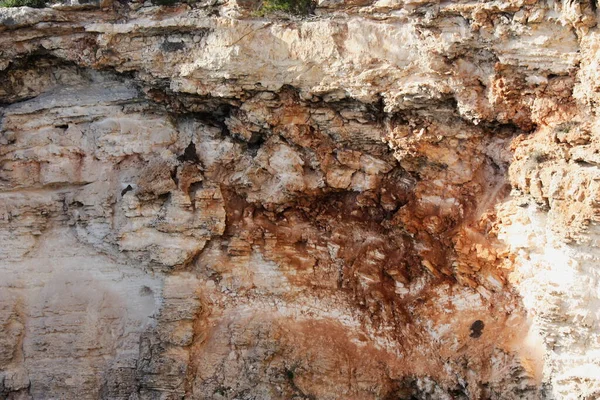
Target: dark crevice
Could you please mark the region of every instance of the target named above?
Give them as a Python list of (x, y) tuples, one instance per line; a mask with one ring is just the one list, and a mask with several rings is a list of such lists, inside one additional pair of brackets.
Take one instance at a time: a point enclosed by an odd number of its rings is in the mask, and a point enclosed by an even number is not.
[(157, 196), (160, 201), (164, 203), (168, 201), (170, 199), (171, 195), (171, 194), (169, 191), (168, 193), (164, 193)]
[(192, 141), (186, 148), (183, 154), (177, 157), (178, 161), (183, 162), (190, 162), (196, 164), (200, 164), (201, 161), (198, 156), (197, 153), (195, 145)]
[(167, 52), (174, 52), (182, 50), (186, 47), (184, 42), (171, 42), (167, 40), (160, 45), (161, 50)]
[(582, 167), (597, 167), (598, 165), (599, 164), (589, 162), (584, 160), (575, 160), (575, 164)]
[(122, 197), (128, 192), (133, 190), (132, 186), (131, 185), (127, 185), (127, 187), (121, 191), (121, 197)]
[(192, 199), (192, 207), (195, 211), (195, 201), (193, 201), (195, 198), (196, 192), (203, 189), (204, 185), (202, 181), (198, 182), (196, 182), (192, 183), (189, 187), (188, 192), (190, 199)]
[(247, 143), (246, 146), (247, 150), (250, 154), (252, 157), (256, 157), (260, 148), (264, 144), (265, 140), (264, 136), (259, 136), (253, 141)]
[(176, 185), (180, 184), (179, 183), (179, 180), (177, 176), (178, 167), (173, 167), (175, 168), (171, 169), (170, 174), (171, 178)]

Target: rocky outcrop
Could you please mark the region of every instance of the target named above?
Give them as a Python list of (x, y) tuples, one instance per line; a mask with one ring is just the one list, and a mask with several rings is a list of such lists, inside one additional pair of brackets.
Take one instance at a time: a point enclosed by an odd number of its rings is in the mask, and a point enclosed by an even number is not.
[(312, 17), (257, 17), (257, 3), (228, 1), (160, 6), (140, 2), (62, 3), (46, 9), (0, 9), (0, 399), (410, 399), (556, 399), (595, 398), (600, 395), (598, 239), (598, 43), (595, 2), (551, 1), (438, 2), (434, 1), (319, 2)]

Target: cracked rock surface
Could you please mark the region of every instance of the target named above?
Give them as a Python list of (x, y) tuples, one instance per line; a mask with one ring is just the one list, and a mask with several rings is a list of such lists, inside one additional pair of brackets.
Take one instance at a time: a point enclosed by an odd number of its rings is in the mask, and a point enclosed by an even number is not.
[(0, 399), (385, 399), (594, 399), (600, 397), (600, 212), (600, 73), (600, 44), (595, 1), (431, 1), (411, 0), (319, 1), (313, 16), (257, 18), (255, 1), (217, 0), (157, 7), (148, 1), (80, 3), (73, 0), (42, 9), (0, 8)]

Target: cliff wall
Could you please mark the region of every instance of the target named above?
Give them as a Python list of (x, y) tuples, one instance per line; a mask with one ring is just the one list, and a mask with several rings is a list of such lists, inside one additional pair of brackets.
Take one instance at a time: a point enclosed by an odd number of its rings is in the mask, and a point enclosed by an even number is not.
[(0, 399), (594, 399), (600, 397), (599, 164), (600, 44), (595, 1), (530, 1), (320, 0), (310, 16), (259, 15), (257, 2), (229, 0), (208, 0), (164, 6), (138, 2), (86, 2), (74, 0), (42, 9), (0, 8)]

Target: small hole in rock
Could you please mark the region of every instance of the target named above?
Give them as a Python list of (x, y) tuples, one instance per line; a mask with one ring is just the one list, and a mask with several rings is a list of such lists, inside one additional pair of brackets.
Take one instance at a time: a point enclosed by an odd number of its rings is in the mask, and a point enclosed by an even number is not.
[(259, 135), (260, 136), (255, 136), (254, 133), (247, 145), (248, 152), (250, 153), (252, 157), (256, 156), (259, 150), (265, 141), (264, 137)]
[(160, 45), (161, 50), (165, 51), (166, 52), (174, 52), (185, 49), (185, 43), (181, 42), (171, 42), (167, 40)]
[(127, 185), (127, 187), (121, 191), (121, 196), (123, 196), (128, 192), (133, 190), (132, 186), (131, 185)]
[(194, 143), (190, 141), (190, 143), (186, 148), (183, 155), (178, 156), (177, 159), (181, 162), (188, 161), (194, 163), (200, 163), (200, 160), (196, 152), (196, 148)]
[(474, 338), (478, 338), (481, 336), (485, 325), (483, 321), (479, 320), (477, 320), (471, 325), (470, 330), (471, 330), (470, 337)]
[(144, 296), (148, 296), (153, 294), (154, 293), (152, 289), (150, 287), (143, 285), (140, 289), (140, 295)]
[(288, 380), (293, 381), (294, 379), (294, 375), (295, 375), (293, 371), (289, 369), (286, 368), (285, 370), (285, 374)]

